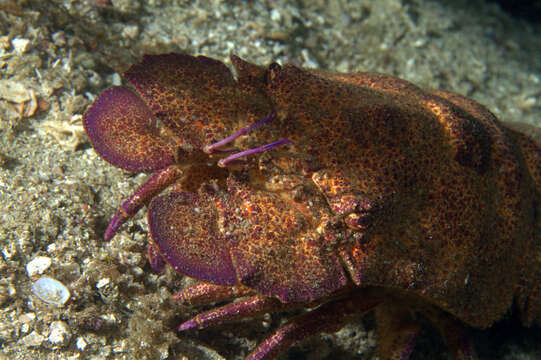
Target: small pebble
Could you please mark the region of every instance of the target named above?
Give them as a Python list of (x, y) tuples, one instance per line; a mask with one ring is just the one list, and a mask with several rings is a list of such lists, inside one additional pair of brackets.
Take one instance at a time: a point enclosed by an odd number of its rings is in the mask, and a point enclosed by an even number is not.
[(22, 323), (22, 324), (20, 328), (21, 333), (28, 333), (31, 329), (31, 324), (34, 319), (35, 319), (36, 315), (33, 313), (25, 313), (20, 316), (18, 320)]
[(118, 73), (114, 73), (114, 74), (110, 76), (110, 80), (112, 85), (116, 86), (120, 86), (122, 83), (122, 79)]
[(25, 336), (21, 341), (22, 345), (26, 347), (37, 347), (41, 346), (41, 345), (45, 339), (46, 338), (34, 330), (33, 332)]
[(19, 321), (23, 323), (29, 323), (33, 321), (36, 317), (35, 313), (30, 312), (28, 313), (23, 314), (19, 317)]
[(30, 41), (29, 39), (21, 38), (13, 38), (15, 39), (11, 40), (11, 44), (13, 47), (16, 53), (21, 54), (25, 53), (27, 51)]
[(35, 295), (41, 300), (47, 303), (52, 304), (57, 306), (61, 306), (65, 304), (69, 299), (70, 293), (68, 289), (65, 285), (58, 281), (52, 278), (46, 277), (42, 277), (35, 282), (34, 281), (32, 288)]
[(38, 274), (43, 274), (50, 266), (52, 262), (52, 259), (48, 257), (42, 256), (37, 256), (37, 257), (30, 261), (26, 266), (26, 270), (29, 277), (31, 277)]
[(126, 25), (122, 31), (122, 36), (133, 40), (134, 39), (138, 36), (139, 32), (139, 27), (136, 25)]
[(103, 287), (107, 286), (110, 282), (110, 279), (108, 278), (103, 278), (99, 280), (96, 285), (97, 288), (100, 289)]
[(76, 341), (76, 346), (79, 350), (84, 351), (86, 348), (88, 344), (83, 337), (78, 337)]
[(61, 321), (54, 321), (50, 326), (50, 331), (48, 339), (50, 343), (54, 345), (61, 346), (65, 346), (69, 343), (71, 336), (71, 330), (65, 322)]
[(64, 32), (63, 31), (60, 31), (53, 33), (51, 37), (53, 41), (54, 44), (59, 47), (66, 45), (66, 36)]
[(24, 324), (22, 324), (20, 328), (20, 332), (23, 333), (27, 333), (30, 329), (30, 324), (26, 323)]
[(47, 246), (47, 251), (48, 253), (52, 253), (56, 251), (57, 250), (57, 246), (56, 243), (52, 243)]
[(281, 18), (281, 15), (279, 11), (275, 9), (272, 9), (271, 12), (271, 16), (270, 16), (272, 21), (275, 22), (280, 22)]

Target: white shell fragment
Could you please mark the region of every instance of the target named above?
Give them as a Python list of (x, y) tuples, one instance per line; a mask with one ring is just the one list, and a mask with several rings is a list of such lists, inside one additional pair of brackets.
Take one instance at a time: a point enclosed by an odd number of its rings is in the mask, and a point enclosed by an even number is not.
[(11, 44), (17, 54), (22, 54), (26, 52), (30, 43), (30, 39), (20, 38), (17, 37), (12, 40), (11, 39)]
[(79, 350), (84, 351), (86, 348), (88, 344), (82, 336), (81, 336), (77, 338), (76, 342), (76, 346)]
[(52, 263), (52, 259), (48, 257), (42, 256), (37, 256), (37, 257), (30, 261), (26, 266), (26, 270), (29, 277), (31, 277), (37, 274), (41, 274), (45, 272), (50, 266)]
[(68, 301), (70, 297), (70, 293), (67, 287), (63, 284), (55, 279), (48, 277), (42, 277), (32, 284), (32, 288), (33, 292), (38, 298), (44, 302), (58, 306), (62, 306)]

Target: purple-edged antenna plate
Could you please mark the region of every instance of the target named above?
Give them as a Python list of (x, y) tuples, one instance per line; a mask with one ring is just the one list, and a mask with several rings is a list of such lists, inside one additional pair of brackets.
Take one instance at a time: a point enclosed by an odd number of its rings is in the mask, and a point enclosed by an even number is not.
[(142, 99), (129, 89), (116, 86), (105, 91), (94, 103), (84, 116), (84, 126), (93, 147), (103, 158), (112, 164), (129, 171), (137, 172), (141, 171), (148, 172), (163, 168), (173, 162), (173, 146), (167, 142), (164, 138), (159, 136), (154, 115)]
[(200, 280), (225, 285), (234, 285), (238, 283), (235, 270), (232, 263), (229, 251), (229, 240), (227, 236), (222, 235), (218, 229), (219, 212), (216, 205), (219, 197), (203, 192), (197, 193), (177, 192), (155, 198), (151, 203), (149, 209), (149, 228), (155, 244), (164, 258), (175, 270)]

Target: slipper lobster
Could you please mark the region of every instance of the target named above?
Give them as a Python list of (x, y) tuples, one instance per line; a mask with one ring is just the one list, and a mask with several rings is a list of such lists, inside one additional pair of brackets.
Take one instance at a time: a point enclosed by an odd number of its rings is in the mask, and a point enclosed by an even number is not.
[(524, 325), (541, 324), (540, 141), (499, 122), (485, 107), (465, 97), (444, 91), (425, 91), (407, 81), (377, 73), (331, 73), (275, 63), (261, 67), (231, 55), (235, 75), (221, 62), (202, 56), (167, 54), (146, 56), (123, 75), (133, 89), (115, 86), (105, 91), (84, 114), (84, 125), (93, 147), (106, 161), (128, 171), (153, 173), (119, 208), (105, 234), (109, 241), (127, 220), (148, 204), (149, 256), (153, 269), (160, 270), (164, 260), (177, 271), (200, 281), (176, 294), (177, 300), (194, 305), (230, 301), (225, 305), (202, 313), (178, 326), (181, 332), (274, 311), (307, 309), (264, 340), (246, 359), (270, 359), (310, 335), (338, 330), (353, 317), (374, 311), (377, 324), (378, 350), (381, 359), (408, 359), (419, 332), (418, 316), (428, 320), (438, 330), (456, 359), (476, 359), (475, 352), (468, 339), (467, 327), (484, 328), (490, 326), (514, 306)]

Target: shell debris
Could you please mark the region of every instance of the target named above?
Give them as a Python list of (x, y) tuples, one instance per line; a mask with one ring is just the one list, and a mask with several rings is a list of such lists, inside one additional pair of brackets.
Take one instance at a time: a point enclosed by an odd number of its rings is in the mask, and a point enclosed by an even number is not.
[(44, 276), (39, 279), (33, 283), (32, 288), (34, 295), (44, 302), (50, 304), (57, 306), (62, 306), (68, 301), (70, 297), (70, 293), (68, 288), (63, 284), (57, 280), (49, 277)]

